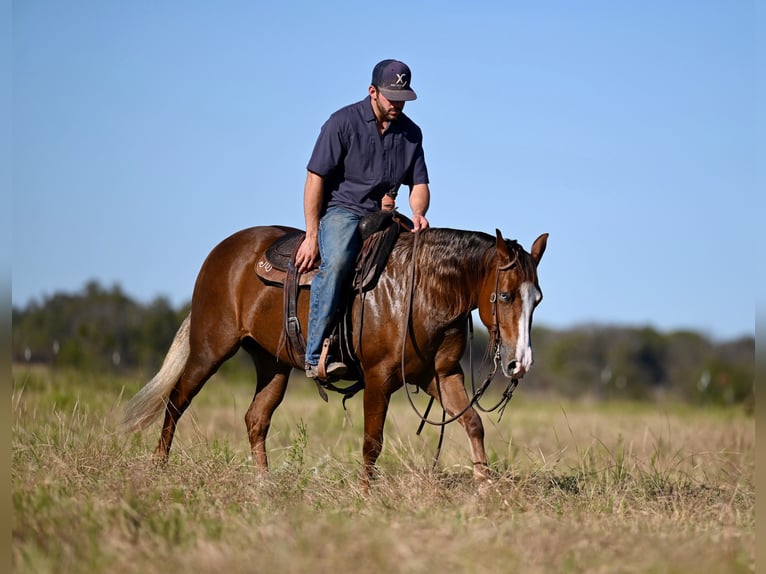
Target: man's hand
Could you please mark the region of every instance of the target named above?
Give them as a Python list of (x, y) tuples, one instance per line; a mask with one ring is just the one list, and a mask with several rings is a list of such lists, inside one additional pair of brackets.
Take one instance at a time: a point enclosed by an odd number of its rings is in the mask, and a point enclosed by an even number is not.
[(318, 232), (323, 194), (323, 178), (319, 175), (308, 170), (304, 190), (304, 211), (306, 223), (306, 236), (296, 253), (295, 264), (301, 274), (307, 272), (314, 268), (319, 257)]
[(295, 264), (301, 274), (312, 270), (314, 268), (319, 255), (318, 242), (317, 238), (307, 235), (296, 252)]
[(383, 198), (381, 202), (381, 211), (391, 211), (395, 209), (395, 199), (390, 196), (386, 194)]
[(410, 205), (412, 212), (412, 220), (414, 225), (412, 231), (416, 232), (429, 228), (429, 221), (424, 217), (430, 202), (430, 190), (428, 184), (417, 184), (411, 187), (410, 196)]
[(413, 227), (412, 231), (413, 233), (429, 228), (429, 223), (425, 216), (417, 213), (412, 215)]

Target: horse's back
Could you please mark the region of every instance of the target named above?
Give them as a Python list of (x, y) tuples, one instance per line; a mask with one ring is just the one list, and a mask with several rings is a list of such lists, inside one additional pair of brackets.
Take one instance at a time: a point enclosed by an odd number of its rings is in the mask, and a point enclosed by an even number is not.
[(211, 251), (203, 263), (197, 278), (193, 300), (206, 294), (213, 297), (223, 296), (222, 290), (244, 289), (256, 279), (255, 270), (255, 265), (258, 259), (275, 240), (288, 233), (296, 231), (294, 227), (276, 226), (260, 226), (243, 229), (234, 233), (217, 244)]
[(210, 268), (215, 269), (215, 273), (227, 272), (226, 270), (249, 264), (251, 262), (257, 260), (274, 241), (285, 234), (297, 231), (294, 227), (276, 226), (259, 226), (243, 229), (232, 234), (217, 244), (211, 251), (203, 264), (201, 274)]
[(234, 233), (223, 240), (212, 249), (211, 255), (220, 251), (228, 253), (234, 251), (245, 251), (249, 252), (258, 251), (262, 251), (278, 238), (288, 233), (300, 231), (298, 229), (288, 226), (274, 225), (272, 226), (256, 226), (240, 230)]

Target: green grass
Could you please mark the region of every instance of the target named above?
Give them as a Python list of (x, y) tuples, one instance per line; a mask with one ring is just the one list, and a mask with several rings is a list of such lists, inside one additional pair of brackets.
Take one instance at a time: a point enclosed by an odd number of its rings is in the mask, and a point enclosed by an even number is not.
[(487, 446), (494, 475), (492, 482), (477, 486), (472, 480), (468, 442), (460, 426), (449, 426), (437, 469), (431, 467), (439, 433), (431, 427), (416, 437), (417, 420), (400, 392), (392, 402), (378, 479), (367, 496), (358, 489), (362, 426), (362, 397), (351, 399), (347, 418), (336, 395), (323, 404), (310, 384), (297, 374), (273, 423), (268, 446), (272, 472), (263, 477), (251, 468), (243, 417), (252, 397), (253, 383), (213, 379), (202, 391), (180, 423), (168, 466), (158, 469), (150, 459), (160, 426), (126, 437), (116, 431), (122, 407), (143, 381), (14, 369), (12, 434), (13, 564), (16, 572), (357, 572), (611, 572), (753, 572), (755, 556), (754, 421), (739, 409), (698, 409), (675, 404), (585, 403), (535, 397), (520, 387), (499, 424), (495, 415), (484, 416)]

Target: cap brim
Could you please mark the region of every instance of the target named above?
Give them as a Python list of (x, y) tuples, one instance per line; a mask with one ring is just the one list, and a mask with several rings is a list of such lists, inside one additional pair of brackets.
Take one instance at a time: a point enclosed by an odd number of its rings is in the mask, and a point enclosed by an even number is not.
[(393, 90), (382, 88), (378, 88), (380, 92), (390, 101), (409, 101), (416, 100), (417, 96), (415, 92), (410, 89), (398, 90)]

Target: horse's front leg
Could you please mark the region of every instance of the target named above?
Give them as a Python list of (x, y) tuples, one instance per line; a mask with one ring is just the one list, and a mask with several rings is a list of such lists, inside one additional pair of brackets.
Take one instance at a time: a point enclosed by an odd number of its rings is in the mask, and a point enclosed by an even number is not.
[[(469, 403), (469, 399), (464, 386), (464, 377), (462, 371), (446, 375), (436, 375), (427, 388), (427, 392), (438, 400), (450, 417), (466, 409)], [(489, 471), (484, 443), (484, 431), (483, 424), (479, 415), (473, 408), (469, 408), (458, 418), (459, 422), (468, 435), (472, 458), (474, 479), (478, 481), (486, 481), (489, 477)]]
[(383, 439), (383, 431), (390, 399), (390, 393), (368, 376), (364, 392), (364, 419), (363, 464), (360, 483), (361, 490), (366, 493), (369, 489), (369, 484), (375, 473), (375, 463), (382, 449)]

